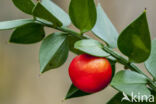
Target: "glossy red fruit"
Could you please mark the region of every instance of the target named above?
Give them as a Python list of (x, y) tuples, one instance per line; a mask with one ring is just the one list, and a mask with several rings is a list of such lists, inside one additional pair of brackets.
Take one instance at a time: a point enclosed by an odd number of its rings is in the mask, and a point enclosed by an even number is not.
[(112, 70), (111, 65), (107, 59), (105, 58), (96, 57), (86, 54), (82, 54), (80, 55), (75, 57), (72, 61), (69, 67), (69, 75), (74, 85), (81, 90), (88, 93), (93, 93), (99, 91), (103, 89), (110, 83), (112, 75)]

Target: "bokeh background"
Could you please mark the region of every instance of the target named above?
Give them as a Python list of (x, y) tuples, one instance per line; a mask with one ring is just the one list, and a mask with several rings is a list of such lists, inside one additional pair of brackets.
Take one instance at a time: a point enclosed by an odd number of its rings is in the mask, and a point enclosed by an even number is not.
[[(8, 43), (9, 38), (12, 30), (6, 31), (0, 31), (0, 104), (104, 104), (117, 92), (109, 86), (104, 90), (95, 94), (85, 97), (72, 99), (67, 101), (63, 100), (71, 83), (68, 74), (68, 67), (70, 62), (75, 55), (70, 52), (67, 62), (61, 67), (57, 69), (49, 71), (42, 75), (40, 75), (39, 68), (39, 60), (38, 56), (40, 43), (29, 45), (24, 45), (12, 44)], [(99, 0), (102, 4), (103, 8), (119, 32), (120, 32), (134, 19), (147, 7), (147, 14), (150, 28), (152, 37), (155, 37), (156, 33), (156, 11), (155, 13), (156, 7), (156, 0)], [(18, 19), (31, 17), (26, 15), (17, 9), (13, 4), (11, 0), (0, 0), (0, 21)], [(60, 6), (66, 11), (68, 12), (69, 0), (52, 0)], [(47, 34), (55, 31), (56, 30), (46, 28)], [(122, 69), (121, 65), (117, 65), (118, 70)], [(141, 67), (144, 69), (143, 65), (138, 65)]]

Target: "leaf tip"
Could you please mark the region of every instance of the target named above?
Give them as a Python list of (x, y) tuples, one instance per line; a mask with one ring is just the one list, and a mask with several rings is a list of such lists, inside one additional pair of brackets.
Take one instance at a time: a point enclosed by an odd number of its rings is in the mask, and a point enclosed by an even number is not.
[(16, 41), (11, 37), (8, 42), (9, 43), (16, 43)]
[(67, 100), (68, 98), (68, 96), (66, 96), (65, 95), (64, 100)]
[(40, 74), (43, 74), (45, 71), (44, 70), (40, 70)]
[(144, 11), (145, 14), (147, 12), (147, 8), (145, 8)]
[(41, 67), (40, 68), (40, 74), (43, 74), (45, 71), (45, 69)]

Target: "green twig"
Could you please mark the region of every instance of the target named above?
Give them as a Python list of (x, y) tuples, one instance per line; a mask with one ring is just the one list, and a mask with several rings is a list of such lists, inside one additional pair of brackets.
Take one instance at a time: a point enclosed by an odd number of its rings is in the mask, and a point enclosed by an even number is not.
[(50, 24), (47, 24), (41, 21), (37, 20), (36, 21), (48, 27), (53, 28), (60, 31), (65, 32), (76, 37), (80, 38), (81, 39), (85, 39), (85, 37), (81, 35), (81, 34), (74, 31), (66, 27), (61, 26), (63, 27), (56, 27)]

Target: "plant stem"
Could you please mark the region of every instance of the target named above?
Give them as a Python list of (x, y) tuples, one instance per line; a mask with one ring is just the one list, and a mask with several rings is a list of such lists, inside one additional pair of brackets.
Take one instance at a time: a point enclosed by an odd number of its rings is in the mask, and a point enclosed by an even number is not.
[(38, 22), (48, 27), (53, 28), (60, 31), (65, 32), (69, 34), (77, 37), (81, 39), (85, 39), (87, 37), (82, 36), (81, 34), (70, 29), (66, 27), (61, 26), (63, 27), (55, 27), (51, 24), (47, 24), (39, 20), (35, 20)]
[[(145, 76), (147, 79), (149, 83), (148, 85), (155, 91), (156, 91), (156, 83), (155, 83), (145, 74), (135, 65), (132, 63), (131, 63), (126, 59), (120, 55), (109, 48), (110, 47), (105, 46), (103, 47), (104, 51), (105, 51), (115, 58), (116, 58), (118, 62), (132, 70), (137, 72)], [(76, 32), (66, 27), (55, 27), (52, 25), (44, 23), (40, 21), (37, 22), (39, 22), (45, 25), (45, 26), (53, 28), (60, 31), (65, 32), (69, 34), (77, 37), (81, 39), (86, 39), (86, 37), (85, 37), (79, 33)]]

